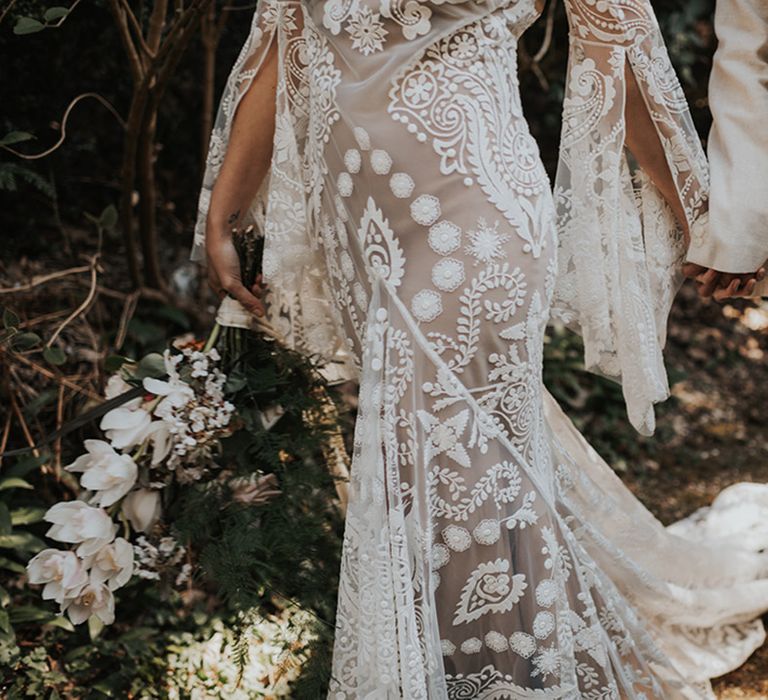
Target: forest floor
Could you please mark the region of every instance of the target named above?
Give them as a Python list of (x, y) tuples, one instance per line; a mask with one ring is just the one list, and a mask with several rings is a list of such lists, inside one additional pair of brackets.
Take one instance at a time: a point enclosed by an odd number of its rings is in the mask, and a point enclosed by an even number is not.
[[(739, 481), (768, 482), (768, 302), (739, 301), (721, 304), (700, 301), (692, 287), (686, 284), (673, 309), (667, 351), (667, 364), (673, 384), (673, 400), (661, 407), (656, 438), (637, 440), (627, 423), (627, 440), (623, 455), (619, 446), (621, 476), (632, 490), (661, 521), (668, 524), (711, 502), (722, 488)], [(768, 698), (768, 646), (768, 642), (739, 669), (714, 681), (715, 690), (721, 700)], [(596, 436), (587, 425), (585, 431), (590, 439), (603, 442), (609, 426), (597, 426)]]

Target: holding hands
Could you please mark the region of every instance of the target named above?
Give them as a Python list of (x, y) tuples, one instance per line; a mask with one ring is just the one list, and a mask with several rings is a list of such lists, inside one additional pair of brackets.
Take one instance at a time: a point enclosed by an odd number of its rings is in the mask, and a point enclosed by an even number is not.
[(755, 273), (728, 273), (694, 263), (686, 263), (683, 267), (683, 273), (686, 277), (696, 281), (699, 294), (702, 298), (713, 298), (719, 301), (729, 298), (748, 297), (754, 296), (758, 283), (765, 279), (768, 265), (768, 259)]

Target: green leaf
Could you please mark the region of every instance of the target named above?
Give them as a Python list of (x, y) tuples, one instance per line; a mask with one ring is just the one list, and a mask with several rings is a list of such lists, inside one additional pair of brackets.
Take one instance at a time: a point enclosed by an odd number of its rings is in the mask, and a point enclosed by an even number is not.
[(12, 530), (12, 520), (10, 511), (6, 503), (0, 501), (0, 535), (9, 535)]
[(43, 15), (45, 22), (53, 22), (65, 17), (69, 14), (69, 8), (60, 6), (55, 6), (47, 9)]
[(22, 477), (39, 468), (48, 461), (48, 456), (41, 454), (38, 458), (31, 453), (20, 458), (4, 472), (6, 476)]
[(157, 314), (162, 317), (185, 329), (189, 329), (191, 325), (188, 316), (178, 308), (166, 305), (164, 305), (157, 308)]
[(43, 355), (47, 362), (53, 365), (63, 365), (66, 361), (66, 355), (61, 348), (52, 346), (46, 346), (43, 351)]
[(52, 388), (42, 392), (28, 403), (24, 408), (25, 413), (30, 416), (36, 416), (42, 408), (56, 400), (58, 393), (57, 389)]
[(4, 587), (0, 586), (0, 608), (7, 608), (11, 601), (10, 593), (9, 595), (8, 591)]
[(23, 350), (27, 350), (41, 343), (42, 341), (41, 337), (37, 334), (33, 332), (23, 332), (16, 335), (13, 339), (12, 344), (14, 349)]
[(75, 628), (71, 621), (67, 617), (63, 616), (58, 616), (45, 623), (47, 625), (60, 628), (70, 632), (74, 632)]
[(3, 309), (2, 321), (5, 328), (16, 328), (19, 326), (20, 320), (17, 314), (7, 307)]
[(106, 358), (104, 365), (105, 372), (112, 373), (116, 372), (125, 364), (132, 361), (130, 359), (124, 356), (116, 355), (111, 355)]
[(103, 622), (95, 615), (91, 615), (88, 619), (88, 627), (90, 639), (93, 641), (100, 635), (105, 626)]
[(10, 619), (13, 624), (32, 622), (48, 622), (58, 616), (52, 614), (50, 610), (35, 607), (31, 605), (25, 605), (21, 606), (15, 606), (10, 609)]
[(0, 629), (6, 634), (11, 634), (11, 626), (9, 616), (7, 610), (0, 610)]
[(45, 28), (45, 25), (36, 19), (29, 17), (20, 17), (14, 27), (14, 34), (19, 35), (23, 35), (35, 33), (41, 31)]
[(33, 485), (24, 479), (14, 476), (11, 476), (0, 479), (0, 491), (15, 488), (34, 489)]
[(26, 571), (25, 567), (21, 564), (5, 557), (0, 556), (0, 569), (17, 573), (22, 574)]
[(111, 230), (114, 229), (118, 221), (118, 213), (116, 207), (110, 203), (101, 213), (98, 223), (101, 227), (107, 230)]
[(33, 506), (25, 506), (13, 509), (10, 513), (11, 522), (13, 526), (34, 524), (43, 520), (43, 517), (47, 509), (43, 507)]
[(34, 135), (27, 132), (19, 131), (11, 131), (0, 140), (0, 145), (12, 145), (18, 143), (35, 139)]
[(45, 548), (45, 543), (37, 537), (28, 532), (20, 532), (6, 535), (0, 535), (0, 548), (12, 549), (18, 551), (28, 553), (35, 553)]
[(150, 353), (141, 359), (137, 368), (136, 377), (142, 379), (146, 377), (163, 377), (166, 373), (163, 356), (158, 353)]

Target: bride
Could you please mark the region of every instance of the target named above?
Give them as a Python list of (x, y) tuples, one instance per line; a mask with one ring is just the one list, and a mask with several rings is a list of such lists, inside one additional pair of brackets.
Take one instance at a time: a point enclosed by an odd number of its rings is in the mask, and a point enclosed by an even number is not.
[[(517, 40), (542, 11), (532, 0), (261, 0), (222, 101), (210, 146), (193, 257), (208, 258), (213, 286), (258, 315), (265, 315), (294, 346), (325, 359), (329, 376), (360, 381), (360, 398), (350, 479), (329, 699), (460, 698), (713, 698), (709, 680), (740, 665), (766, 637), (759, 615), (768, 608), (768, 531), (757, 518), (768, 506), (763, 487), (741, 483), (724, 491), (712, 508), (666, 529), (637, 501), (576, 430), (542, 384), (542, 350), (546, 325), (556, 319), (583, 335), (588, 368), (621, 381), (631, 422), (645, 435), (654, 431), (653, 405), (669, 394), (662, 354), (668, 310), (681, 280), (688, 239), (700, 236), (707, 219), (707, 164), (648, 0), (565, 0), (571, 31), (559, 168), (552, 188), (522, 112), (516, 61)], [(248, 290), (241, 283), (229, 232), (252, 221), (264, 236), (264, 285)]]

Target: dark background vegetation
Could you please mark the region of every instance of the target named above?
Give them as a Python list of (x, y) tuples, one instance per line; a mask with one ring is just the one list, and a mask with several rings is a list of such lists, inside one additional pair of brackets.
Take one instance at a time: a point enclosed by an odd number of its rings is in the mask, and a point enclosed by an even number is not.
[[(164, 347), (170, 337), (189, 331), (204, 334), (214, 309), (198, 268), (188, 261), (198, 191), (213, 112), (228, 72), (249, 31), (252, 2), (188, 0), (169, 3), (129, 0), (70, 0), (71, 14), (39, 0), (5, 0), (0, 9), (0, 219), (3, 247), (0, 257), (0, 305), (9, 310), (0, 340), (0, 452), (32, 445), (98, 400), (103, 387), (105, 357), (116, 353), (133, 357)], [(548, 344), (547, 383), (593, 443), (664, 523), (707, 503), (722, 486), (741, 479), (768, 481), (768, 435), (761, 412), (767, 398), (768, 311), (758, 303), (702, 304), (687, 286), (672, 313), (668, 358), (675, 396), (661, 410), (657, 437), (641, 440), (628, 424), (617, 387), (582, 372), (578, 340), (554, 330)], [(190, 649), (218, 632), (222, 622), (210, 605), (182, 598), (121, 601), (125, 619), (92, 640), (86, 630), (68, 631), (24, 584), (23, 563), (41, 542), (40, 512), (76, 487), (61, 468), (78, 453), (78, 444), (92, 426), (51, 442), (33, 463), (6, 457), (0, 463), (0, 480), (17, 470), (35, 489), (0, 489), (0, 665), (7, 672), (0, 686), (12, 697), (184, 697), (201, 681), (183, 675), (180, 647)], [(526, 111), (550, 173), (556, 161), (567, 45), (566, 22), (559, 2), (525, 35), (521, 51), (522, 88)], [(715, 42), (712, 27), (713, 0), (654, 0), (654, 5), (703, 139), (709, 127), (706, 87)], [(160, 63), (163, 80), (143, 93), (121, 38), (129, 24), (118, 8), (130, 8), (146, 42), (173, 59)], [(747, 667), (717, 684), (722, 697), (768, 697), (768, 654), (759, 653)], [(208, 678), (204, 697), (231, 697), (228, 674)], [(78, 97), (86, 95), (71, 108), (62, 145), (41, 159), (24, 158), (51, 149), (60, 137), (64, 115)], [(26, 517), (4, 518), (3, 501), (28, 508)], [(301, 649), (300, 636), (294, 637), (286, 659)], [(156, 110), (136, 108), (143, 94)], [(287, 672), (283, 668), (267, 681), (277, 683)], [(187, 21), (182, 42), (173, 31)]]

